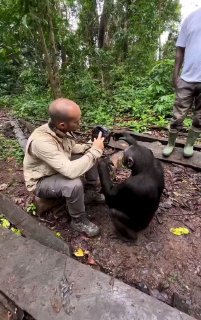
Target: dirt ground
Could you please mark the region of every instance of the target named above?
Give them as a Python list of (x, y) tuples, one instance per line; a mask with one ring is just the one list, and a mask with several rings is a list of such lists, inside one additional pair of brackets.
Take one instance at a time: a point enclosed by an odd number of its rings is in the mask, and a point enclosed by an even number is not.
[[(82, 262), (89, 264), (94, 268), (110, 274), (112, 283), (115, 277), (120, 279), (159, 299), (188, 313), (196, 318), (201, 320), (201, 196), (201, 173), (185, 167), (163, 163), (165, 174), (165, 188), (157, 214), (147, 230), (139, 234), (137, 245), (130, 246), (118, 240), (111, 239), (110, 236), (113, 232), (112, 224), (108, 214), (108, 209), (105, 205), (93, 206), (87, 206), (88, 215), (101, 229), (101, 236), (91, 239), (72, 231), (69, 227), (65, 214), (55, 214), (51, 211), (39, 219), (55, 232), (60, 232), (61, 236), (75, 249), (81, 248), (88, 251), (87, 256), (75, 258)], [(11, 158), (6, 161), (0, 161), (0, 189), (3, 184), (3, 192), (8, 195), (19, 205), (24, 209), (31, 200), (24, 186), (22, 167), (16, 164), (15, 159)], [(189, 229), (190, 233), (184, 236), (177, 236), (171, 233), (170, 228), (185, 227)], [(124, 179), (129, 173), (121, 169), (117, 175), (117, 181)], [(0, 119), (6, 120), (6, 116), (0, 110)]]

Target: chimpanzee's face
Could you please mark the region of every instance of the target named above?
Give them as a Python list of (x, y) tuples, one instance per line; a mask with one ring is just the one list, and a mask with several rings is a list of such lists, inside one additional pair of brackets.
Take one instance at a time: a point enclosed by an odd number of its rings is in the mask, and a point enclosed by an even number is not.
[(134, 166), (135, 162), (135, 158), (136, 148), (135, 146), (128, 146), (130, 147), (126, 148), (124, 152), (122, 161), (123, 165), (130, 169)]
[(152, 164), (154, 159), (152, 151), (145, 147), (137, 144), (130, 146), (126, 149), (125, 149), (123, 158), (122, 162), (125, 166), (133, 171), (133, 172), (138, 173), (143, 171), (150, 167), (150, 164)]

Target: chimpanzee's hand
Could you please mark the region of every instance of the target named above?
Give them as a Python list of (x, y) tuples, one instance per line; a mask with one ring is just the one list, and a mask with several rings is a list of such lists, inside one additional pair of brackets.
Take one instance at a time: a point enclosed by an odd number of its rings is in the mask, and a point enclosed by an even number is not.
[(124, 136), (124, 132), (114, 132), (112, 135), (114, 141), (118, 141), (120, 138)]

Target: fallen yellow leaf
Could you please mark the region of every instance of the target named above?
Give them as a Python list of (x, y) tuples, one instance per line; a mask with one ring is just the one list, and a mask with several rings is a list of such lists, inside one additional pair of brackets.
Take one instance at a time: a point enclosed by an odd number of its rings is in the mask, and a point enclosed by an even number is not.
[(190, 233), (189, 229), (188, 229), (184, 227), (179, 227), (177, 228), (171, 228), (170, 230), (173, 234), (178, 236), (182, 235), (186, 235)]
[(74, 250), (74, 255), (77, 257), (83, 257), (85, 255), (85, 251), (81, 248), (78, 248), (75, 252)]
[(87, 250), (81, 249), (83, 248), (78, 248), (78, 249), (74, 251), (74, 255), (77, 257), (82, 257), (89, 254), (89, 251)]
[(56, 236), (59, 238), (61, 238), (61, 233), (60, 232), (56, 232)]

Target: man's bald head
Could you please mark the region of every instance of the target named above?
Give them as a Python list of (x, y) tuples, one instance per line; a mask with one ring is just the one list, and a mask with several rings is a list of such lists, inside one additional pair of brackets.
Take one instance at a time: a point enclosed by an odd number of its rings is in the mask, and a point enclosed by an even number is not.
[(81, 112), (79, 106), (73, 101), (68, 99), (62, 98), (60, 98), (55, 100), (50, 104), (49, 109), (49, 115), (51, 119), (54, 124), (58, 124), (58, 122), (64, 122), (81, 115)]
[[(52, 124), (59, 129), (64, 129), (61, 131), (71, 131), (75, 130), (79, 123), (81, 115), (80, 107), (73, 101), (68, 99), (62, 98), (60, 98), (55, 100), (50, 104), (49, 109), (49, 114), (51, 121)], [(69, 128), (66, 127), (68, 126)]]

